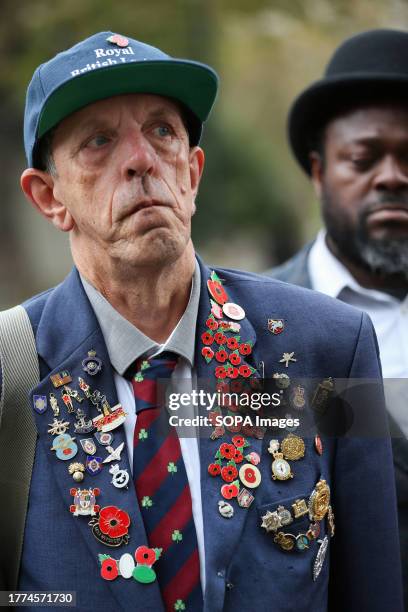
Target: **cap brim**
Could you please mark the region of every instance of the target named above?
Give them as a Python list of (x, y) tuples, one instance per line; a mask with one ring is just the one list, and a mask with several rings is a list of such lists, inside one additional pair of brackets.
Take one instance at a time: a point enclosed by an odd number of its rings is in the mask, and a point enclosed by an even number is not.
[(379, 98), (384, 99), (393, 98), (396, 94), (400, 98), (408, 97), (408, 79), (400, 75), (385, 74), (371, 75), (356, 73), (352, 76), (340, 76), (323, 79), (313, 84), (307, 89), (294, 101), (288, 116), (288, 139), (295, 157), (307, 174), (311, 172), (309, 156), (318, 134), (330, 119), (335, 117), (338, 112), (345, 108), (357, 107), (361, 101), (375, 102)]
[(195, 61), (171, 60), (140, 61), (108, 66), (91, 70), (68, 80), (53, 91), (45, 102), (39, 119), (36, 139), (40, 138), (48, 131), (69, 115), (89, 104), (116, 95), (132, 93), (150, 93), (175, 99), (184, 104), (202, 123), (207, 119), (216, 97), (218, 82), (218, 78), (215, 72), (206, 66)]

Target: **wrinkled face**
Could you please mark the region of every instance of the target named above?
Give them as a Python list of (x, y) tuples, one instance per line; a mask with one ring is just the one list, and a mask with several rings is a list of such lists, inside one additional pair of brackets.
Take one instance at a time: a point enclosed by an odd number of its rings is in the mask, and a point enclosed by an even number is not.
[(408, 274), (408, 110), (404, 105), (382, 104), (354, 110), (331, 121), (325, 131), (323, 146), (324, 150), (324, 162), (315, 159), (312, 163), (314, 181), (323, 203), (323, 215), (329, 235), (339, 252), (357, 264), (382, 274)]
[(53, 141), (53, 156), (56, 168), (53, 191), (54, 197), (66, 207), (72, 217), (73, 225), (71, 236), (77, 258), (96, 259), (103, 253), (125, 264), (151, 265), (164, 260), (175, 260), (182, 254), (190, 240), (191, 218), (195, 210), (194, 198), (197, 192), (203, 162), (202, 151), (198, 147), (190, 148), (186, 129), (178, 105), (165, 97), (143, 94), (130, 94), (110, 98), (90, 105), (68, 117), (58, 126)]

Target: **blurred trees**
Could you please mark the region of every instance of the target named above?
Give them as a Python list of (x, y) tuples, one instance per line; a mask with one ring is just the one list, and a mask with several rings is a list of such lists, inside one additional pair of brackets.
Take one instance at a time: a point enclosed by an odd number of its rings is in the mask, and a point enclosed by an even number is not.
[(207, 161), (194, 224), (194, 238), (200, 252), (212, 263), (260, 270), (287, 257), (315, 232), (319, 216), (309, 183), (292, 160), (286, 144), (285, 124), (288, 107), (302, 89), (320, 76), (330, 55), (341, 40), (358, 31), (375, 27), (408, 27), (408, 6), (404, 0), (194, 0), (154, 0), (147, 2), (101, 0), (18, 0), (2, 0), (0, 26), (0, 101), (2, 213), (0, 227), (0, 305), (10, 304), (57, 281), (69, 265), (68, 244), (31, 210), (19, 192), (18, 177), (23, 166), (22, 121), (25, 90), (35, 66), (81, 39), (101, 30), (110, 30), (126, 34), (158, 46), (174, 56), (183, 56), (210, 63), (219, 72), (221, 79), (220, 93), (203, 138)]

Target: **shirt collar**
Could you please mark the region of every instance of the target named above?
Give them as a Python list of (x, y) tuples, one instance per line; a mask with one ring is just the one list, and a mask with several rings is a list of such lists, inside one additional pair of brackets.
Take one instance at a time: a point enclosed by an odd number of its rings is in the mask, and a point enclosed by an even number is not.
[(324, 230), (320, 230), (312, 247), (309, 254), (308, 269), (313, 289), (321, 292), (335, 298), (339, 298), (341, 293), (346, 289), (350, 289), (359, 294), (377, 301), (390, 302), (399, 302), (399, 300), (388, 294), (380, 291), (363, 287), (359, 284), (344, 265), (332, 254), (327, 245), (326, 238), (327, 234)]
[(166, 342), (162, 346), (144, 334), (120, 314), (106, 299), (102, 294), (80, 274), (81, 281), (99, 324), (106, 344), (111, 364), (121, 376), (134, 361), (146, 353), (151, 355), (163, 350), (174, 352), (188, 361), (190, 366), (194, 365), (195, 334), (200, 294), (200, 269), (197, 261), (196, 261), (189, 301), (186, 310)]

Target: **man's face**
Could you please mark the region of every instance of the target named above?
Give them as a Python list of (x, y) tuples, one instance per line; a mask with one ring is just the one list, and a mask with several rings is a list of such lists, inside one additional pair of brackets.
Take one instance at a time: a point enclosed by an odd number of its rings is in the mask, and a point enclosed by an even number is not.
[(90, 105), (68, 117), (58, 126), (53, 141), (53, 154), (56, 170), (53, 188), (53, 198), (65, 206), (72, 221), (71, 235), (74, 253), (78, 259), (91, 265), (102, 253), (126, 266), (137, 264), (149, 266), (165, 261), (176, 261), (184, 251), (190, 240), (191, 218), (195, 210), (194, 202), (203, 165), (203, 153), (198, 147), (190, 148), (187, 133), (179, 108), (175, 102), (163, 97), (144, 94), (130, 94), (110, 98)]
[(322, 201), (322, 210), (329, 237), (338, 253), (359, 266), (381, 275), (403, 274), (408, 278), (408, 110), (404, 105), (382, 104), (353, 110), (333, 120), (327, 125), (324, 136), (324, 160), (312, 154), (312, 173), (315, 186)]

